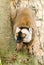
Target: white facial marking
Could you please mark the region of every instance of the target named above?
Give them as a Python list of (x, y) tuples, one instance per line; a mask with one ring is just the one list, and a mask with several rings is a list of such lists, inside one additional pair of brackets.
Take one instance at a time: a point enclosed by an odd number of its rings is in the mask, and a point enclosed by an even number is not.
[[(30, 42), (32, 39), (32, 28), (29, 28), (29, 30), (25, 29), (22, 29), (22, 30), (18, 27), (17, 26), (15, 34), (19, 32), (20, 31), (21, 31), (23, 35), (23, 33), (26, 34), (25, 39), (24, 37), (23, 42)], [(17, 40), (16, 34), (15, 36), (15, 40)]]
[(29, 28), (29, 31), (32, 35), (32, 28)]
[(25, 33), (26, 35), (26, 36), (23, 41), (26, 42), (30, 42), (32, 39), (32, 28), (29, 28), (29, 32), (27, 29), (22, 29), (22, 33)]
[(21, 30), (20, 29), (18, 26), (16, 29), (16, 33), (17, 33)]
[(17, 33), (21, 30), (20, 29), (19, 27), (16, 27), (15, 38), (15, 40), (17, 40), (16, 33)]

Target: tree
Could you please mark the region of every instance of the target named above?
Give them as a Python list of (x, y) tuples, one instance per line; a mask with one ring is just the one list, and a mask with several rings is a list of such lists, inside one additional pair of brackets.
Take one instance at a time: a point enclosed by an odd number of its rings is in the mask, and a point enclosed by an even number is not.
[[(11, 21), (10, 21), (10, 4), (9, 4), (9, 0), (0, 0), (0, 57), (1, 57), (1, 59), (4, 62), (5, 59), (5, 63), (3, 63), (3, 65), (10, 65), (11, 64), (11, 65), (38, 65), (38, 62), (37, 60), (36, 57), (33, 56), (33, 57), (31, 57), (27, 54), (27, 51), (25, 53), (22, 53), (22, 52), (17, 52), (15, 51), (15, 47), (16, 47), (15, 42), (13, 37), (13, 34), (12, 34)], [(6, 63), (6, 61), (8, 62)], [(16, 60), (16, 62), (15, 61)], [(9, 62), (9, 61), (11, 61)], [(19, 3), (20, 4), (20, 3)], [(15, 55), (16, 55), (16, 56)], [(14, 60), (14, 61), (13, 60)], [(13, 61), (13, 62), (12, 61)], [(11, 63), (10, 63), (11, 62)], [(8, 64), (7, 64), (8, 63)]]
[(7, 52), (8, 46), (9, 48), (9, 43), (12, 44), (10, 43), (13, 38), (12, 37), (11, 22), (10, 21), (10, 11), (9, 0), (0, 0), (0, 55), (2, 52), (2, 54)]

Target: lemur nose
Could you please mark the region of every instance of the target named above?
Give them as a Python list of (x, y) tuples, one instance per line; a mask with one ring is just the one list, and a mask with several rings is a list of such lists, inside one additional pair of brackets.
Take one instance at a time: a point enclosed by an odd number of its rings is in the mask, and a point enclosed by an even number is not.
[(17, 43), (20, 43), (22, 40), (22, 38), (18, 37), (17, 39)]
[(18, 40), (17, 39), (17, 43), (20, 43), (22, 41)]
[(22, 40), (22, 33), (21, 30), (18, 34), (17, 41), (17, 43), (20, 43)]

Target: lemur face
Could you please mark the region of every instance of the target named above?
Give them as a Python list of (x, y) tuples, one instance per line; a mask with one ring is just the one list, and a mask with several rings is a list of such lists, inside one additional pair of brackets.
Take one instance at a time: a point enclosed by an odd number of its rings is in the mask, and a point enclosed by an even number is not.
[(15, 39), (17, 43), (26, 42), (30, 42), (32, 39), (32, 28), (22, 27), (16, 27), (15, 38)]

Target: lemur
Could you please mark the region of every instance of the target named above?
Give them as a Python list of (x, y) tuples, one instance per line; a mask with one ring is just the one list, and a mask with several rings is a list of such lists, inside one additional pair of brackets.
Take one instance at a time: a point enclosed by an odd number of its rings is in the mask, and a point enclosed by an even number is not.
[(13, 23), (13, 32), (16, 43), (16, 47), (18, 51), (23, 49), (24, 45), (26, 45), (29, 51), (29, 53), (33, 54), (32, 53), (32, 49), (34, 42), (35, 44), (36, 38), (36, 28), (34, 16), (32, 10), (28, 7), (22, 8), (18, 10), (15, 9), (14, 4), (14, 0), (11, 0), (11, 5), (10, 3), (11, 9), (11, 13), (12, 11), (11, 15), (11, 19)]

